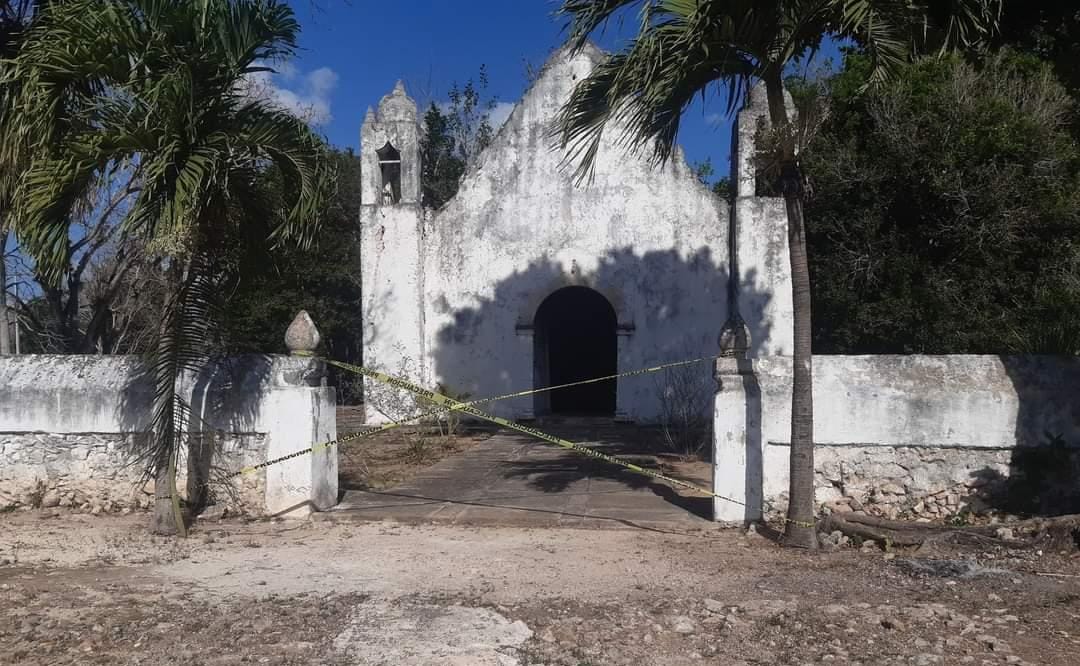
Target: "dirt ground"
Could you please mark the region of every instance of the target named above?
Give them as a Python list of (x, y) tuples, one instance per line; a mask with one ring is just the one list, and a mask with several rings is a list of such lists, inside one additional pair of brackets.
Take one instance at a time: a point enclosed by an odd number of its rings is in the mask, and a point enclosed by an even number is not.
[[(339, 481), (343, 490), (384, 490), (411, 480), (422, 471), (445, 459), (468, 450), (477, 444), (490, 438), (497, 431), (490, 428), (462, 425), (454, 436), (445, 436), (436, 429), (407, 427), (394, 429), (361, 439), (343, 443), (340, 449), (339, 466)], [(657, 472), (707, 487), (711, 485), (712, 466), (707, 458), (678, 455), (664, 450), (658, 433), (646, 428), (629, 428), (619, 431), (620, 445), (611, 452)], [(346, 433), (365, 428), (360, 407), (338, 407), (339, 432)]]
[(0, 515), (0, 664), (563, 664), (574, 666), (613, 664), (1043, 664), (1060, 666), (1080, 664), (1080, 559), (1066, 554), (1025, 550), (925, 555), (844, 549), (815, 554), (782, 549), (763, 536), (718, 528), (699, 531), (482, 528), (387, 523), (267, 522), (199, 523), (187, 541), (152, 537), (144, 532), (145, 515), (98, 516), (28, 512)]
[(353, 442), (347, 442), (340, 448), (339, 465), (339, 482), (343, 490), (383, 490), (409, 480), (424, 469), (448, 457), (467, 450), (477, 443), (491, 437), (491, 431), (465, 431), (453, 436), (443, 436), (436, 431), (399, 428)]

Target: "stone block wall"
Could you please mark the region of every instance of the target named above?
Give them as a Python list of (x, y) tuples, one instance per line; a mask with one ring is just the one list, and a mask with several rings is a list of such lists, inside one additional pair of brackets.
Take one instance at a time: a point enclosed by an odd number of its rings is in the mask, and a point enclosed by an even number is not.
[[(0, 358), (0, 492), (0, 511), (34, 506), (71, 508), (94, 512), (147, 508), (152, 504), (153, 483), (143, 483), (138, 455), (148, 440), (152, 395), (151, 383), (140, 360), (132, 357), (31, 355)], [(196, 376), (183, 376), (177, 390), (191, 408), (191, 451), (212, 451), (210, 456), (181, 456), (177, 485), (184, 495), (189, 477), (210, 478), (211, 499), (233, 511), (254, 514), (302, 514), (311, 509), (326, 509), (337, 502), (337, 450), (332, 448), (218, 482), (222, 476), (336, 437), (334, 389), (322, 386), (325, 373), (319, 364), (307, 358), (280, 356), (249, 356), (225, 359)]]
[[(1080, 359), (1031, 356), (814, 356), (816, 501), (831, 511), (860, 511), (888, 517), (943, 519), (968, 511), (977, 513), (992, 508), (1008, 511), (1052, 512), (1070, 510), (1080, 491)], [(791, 357), (766, 357), (757, 359), (722, 359), (716, 366), (720, 385), (715, 408), (715, 492), (747, 504), (716, 500), (715, 518), (726, 521), (754, 520), (771, 511), (783, 511), (787, 502), (790, 423)]]
[[(30, 506), (72, 508), (94, 513), (151, 508), (154, 484), (140, 484), (140, 468), (132, 462), (132, 454), (143, 446), (147, 435), (140, 433), (2, 433), (0, 439), (0, 510)], [(262, 462), (266, 439), (263, 433), (220, 437), (214, 446), (221, 452), (222, 469), (236, 470)], [(220, 499), (231, 512), (257, 512), (262, 503), (265, 472), (261, 470), (236, 478), (229, 493), (221, 493)], [(185, 456), (180, 467), (178, 486), (184, 489), (187, 479)]]

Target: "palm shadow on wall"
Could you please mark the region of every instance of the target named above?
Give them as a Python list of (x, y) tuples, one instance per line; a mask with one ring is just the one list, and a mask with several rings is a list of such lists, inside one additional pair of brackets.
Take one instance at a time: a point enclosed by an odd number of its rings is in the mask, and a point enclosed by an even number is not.
[[(248, 441), (257, 435), (256, 422), (265, 386), (271, 381), (272, 356), (257, 354), (232, 356), (212, 356), (197, 373), (183, 372), (177, 383), (177, 426), (180, 430), (181, 459), (186, 461), (187, 479), (186, 504), (191, 514), (216, 501), (233, 498), (234, 490), (228, 480), (242, 464), (240, 447), (259, 444)], [(132, 356), (130, 378), (122, 390), (118, 408), (125, 431), (133, 435), (128, 441), (127, 458), (137, 471), (145, 473), (152, 457), (153, 439), (151, 433), (154, 398), (154, 379), (146, 360)]]
[[(1000, 359), (1018, 398), (1018, 411), (1015, 429), (1016, 447), (1009, 454), (1007, 474), (1003, 470), (987, 467), (972, 474), (977, 496), (988, 508), (1023, 516), (1051, 516), (1080, 513), (1080, 357), (1041, 355), (1002, 355)], [(1074, 537), (1080, 544), (1080, 533)]]
[[(577, 273), (577, 268), (542, 258), (500, 280), (487, 295), (472, 297), (473, 306), (451, 310), (436, 296), (435, 309), (450, 321), (437, 330), (430, 356), (433, 376), (443, 383), (471, 393), (473, 399), (538, 386), (536, 367), (519, 357), (526, 352), (514, 330), (534, 324), (535, 312), (546, 297), (564, 287), (576, 284), (593, 288), (608, 299), (619, 314), (619, 327), (633, 327), (617, 365), (620, 372), (719, 353), (718, 339), (733, 303), (728, 267), (717, 261), (707, 246), (689, 254), (672, 249), (638, 254), (628, 247), (609, 251), (598, 260), (596, 270)], [(572, 484), (590, 478), (612, 479), (628, 489), (648, 488), (669, 502), (709, 517), (711, 499), (681, 496), (665, 483), (567, 451), (556, 459), (520, 460), (503, 465), (505, 478), (525, 478), (529, 486), (543, 493), (565, 492)], [(629, 391), (635, 404), (661, 406), (662, 382), (655, 381), (656, 375), (644, 375), (620, 380), (619, 391)], [(716, 387), (712, 361), (693, 365), (696, 385), (708, 395), (703, 404), (710, 425)], [(756, 275), (751, 272), (734, 285), (741, 302), (754, 302), (759, 313), (772, 296), (755, 288)], [(746, 321), (750, 336), (750, 355), (756, 355), (770, 334), (769, 323), (759, 318)], [(760, 485), (760, 425), (756, 433), (749, 433), (748, 475)], [(658, 442), (628, 448), (622, 443), (608, 441), (602, 446), (611, 452), (624, 454), (649, 453), (664, 449)], [(518, 415), (531, 410), (540, 415), (535, 397), (516, 398), (503, 408), (503, 414)], [(629, 415), (637, 422), (651, 422), (659, 416), (646, 408), (642, 413)], [(748, 423), (761, 424), (760, 415), (746, 415)], [(492, 404), (480, 408), (492, 412)], [(711, 427), (707, 446), (711, 450)]]

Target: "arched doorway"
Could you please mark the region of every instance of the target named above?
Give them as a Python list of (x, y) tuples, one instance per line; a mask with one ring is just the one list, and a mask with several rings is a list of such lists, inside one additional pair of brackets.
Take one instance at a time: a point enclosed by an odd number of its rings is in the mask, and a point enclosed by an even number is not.
[[(615, 374), (617, 366), (616, 312), (606, 298), (594, 290), (580, 286), (570, 286), (555, 291), (542, 302), (536, 313), (534, 323), (534, 380), (537, 387), (556, 385)], [(610, 380), (536, 394), (535, 411), (538, 416), (550, 414), (612, 416), (616, 406), (616, 380)]]

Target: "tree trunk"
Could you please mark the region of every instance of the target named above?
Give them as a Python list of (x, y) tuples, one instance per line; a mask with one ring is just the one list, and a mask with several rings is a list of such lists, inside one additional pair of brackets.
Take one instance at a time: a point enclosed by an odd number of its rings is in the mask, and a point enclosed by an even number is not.
[[(176, 464), (182, 439), (175, 431), (177, 424), (175, 409), (176, 364), (174, 359), (161, 359), (162, 353), (168, 354), (173, 350), (162, 350), (162, 340), (173, 333), (167, 327), (176, 325), (176, 314), (172, 309), (180, 307), (180, 293), (188, 271), (174, 260), (167, 271), (170, 288), (165, 289), (163, 317), (159, 328), (154, 363), (155, 390), (153, 407), (154, 411), (155, 430), (152, 434), (155, 455), (151, 460), (153, 467), (155, 501), (150, 527), (153, 533), (186, 536), (186, 526), (176, 487)], [(168, 365), (173, 369), (167, 373), (162, 373), (161, 365)], [(168, 418), (158, 419), (161, 414), (168, 414)], [(161, 428), (170, 429), (166, 433)]]
[(2, 229), (2, 221), (0, 221), (0, 355), (8, 355), (12, 353), (11, 346), (9, 316), (9, 312), (7, 304), (7, 291), (6, 250), (8, 238), (8, 232)]
[(175, 453), (167, 465), (160, 466), (154, 477), (154, 490), (155, 496), (150, 528), (152, 533), (166, 535), (177, 535), (186, 536), (186, 526), (176, 490), (175, 480), (176, 474)]
[(794, 344), (791, 422), (789, 499), (784, 539), (785, 545), (813, 549), (817, 547), (814, 507), (815, 470), (814, 465), (811, 327), (811, 301), (806, 239), (803, 215), (803, 179), (796, 155), (795, 136), (787, 111), (780, 70), (776, 70), (765, 77), (770, 120), (779, 139), (780, 183), (783, 192), (788, 220), (789, 255), (792, 279)]

